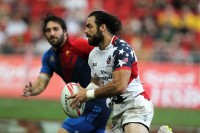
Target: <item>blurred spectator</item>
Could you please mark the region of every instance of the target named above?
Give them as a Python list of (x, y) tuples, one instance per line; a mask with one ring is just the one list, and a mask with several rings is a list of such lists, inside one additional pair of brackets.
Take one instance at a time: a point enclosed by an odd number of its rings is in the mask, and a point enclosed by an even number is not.
[(158, 24), (161, 26), (169, 25), (170, 27), (178, 29), (179, 27), (180, 29), (180, 23), (181, 21), (179, 16), (172, 5), (168, 4), (164, 7), (164, 10), (158, 14), (157, 19)]
[(0, 0), (0, 53), (5, 53), (9, 54), (13, 53), (18, 54), (22, 54), (26, 53), (26, 46), (30, 46), (34, 48), (34, 54), (39, 55), (43, 54), (43, 51), (48, 48), (47, 42), (44, 41), (41, 32), (41, 20), (49, 11), (64, 18), (68, 26), (68, 30), (70, 35), (85, 37), (84, 33), (85, 21), (86, 17), (91, 10), (106, 10), (119, 16), (123, 24), (123, 29), (120, 36), (127, 40), (130, 45), (134, 48), (141, 61), (165, 61), (185, 63), (200, 63), (200, 0), (127, 0), (122, 2), (115, 0), (50, 0), (19, 0)]
[(23, 21), (20, 13), (15, 13), (14, 15), (13, 13), (10, 19), (7, 23), (5, 29), (6, 34), (10, 37), (17, 36), (24, 34), (27, 30), (28, 29), (27, 24)]
[(88, 1), (86, 0), (62, 0), (62, 5), (66, 8), (68, 13), (67, 14), (66, 21), (68, 28), (68, 33), (74, 36), (83, 36), (84, 34), (82, 30), (82, 25), (85, 21), (86, 17), (88, 13)]

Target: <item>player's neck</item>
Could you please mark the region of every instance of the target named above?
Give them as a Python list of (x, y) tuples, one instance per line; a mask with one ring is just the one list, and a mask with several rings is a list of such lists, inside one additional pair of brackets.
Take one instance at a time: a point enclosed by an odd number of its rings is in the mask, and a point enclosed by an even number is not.
[(64, 40), (62, 44), (58, 47), (52, 47), (54, 51), (57, 51), (62, 48), (67, 41), (68, 41), (68, 37), (64, 38)]
[(110, 34), (105, 36), (104, 37), (103, 41), (99, 44), (99, 49), (101, 50), (105, 50), (105, 49), (111, 42), (113, 35)]

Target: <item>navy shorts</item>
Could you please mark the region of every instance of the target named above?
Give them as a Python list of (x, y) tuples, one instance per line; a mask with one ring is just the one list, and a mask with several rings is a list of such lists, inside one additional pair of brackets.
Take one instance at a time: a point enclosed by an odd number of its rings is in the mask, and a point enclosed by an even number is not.
[(83, 115), (82, 117), (74, 118), (68, 118), (63, 122), (62, 127), (63, 128), (70, 132), (71, 133), (77, 133), (75, 132), (82, 133), (105, 133), (105, 128), (103, 129), (95, 129), (95, 127), (91, 124), (86, 121), (85, 122), (85, 118)]

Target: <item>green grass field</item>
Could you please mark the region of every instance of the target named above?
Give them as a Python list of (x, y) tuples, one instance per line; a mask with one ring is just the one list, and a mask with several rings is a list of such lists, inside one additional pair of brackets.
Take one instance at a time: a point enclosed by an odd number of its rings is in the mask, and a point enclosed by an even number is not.
[[(16, 99), (2, 99), (1, 97), (0, 102), (0, 119), (8, 118), (9, 119), (15, 119), (36, 120), (51, 120), (62, 121), (66, 116), (62, 110), (60, 101), (46, 101), (36, 100)], [(156, 108), (152, 125), (161, 125), (166, 124), (176, 126), (180, 126), (199, 127), (200, 125), (200, 110), (179, 109), (163, 108)]]

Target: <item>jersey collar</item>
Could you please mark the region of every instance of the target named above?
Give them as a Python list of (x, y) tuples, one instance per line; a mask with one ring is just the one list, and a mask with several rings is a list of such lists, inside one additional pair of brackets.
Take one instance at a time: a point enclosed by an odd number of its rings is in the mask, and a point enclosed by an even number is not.
[(112, 48), (115, 43), (118, 37), (114, 35), (111, 40), (110, 44), (105, 48), (105, 50), (110, 48), (111, 46)]
[[(118, 37), (114, 35), (112, 38), (110, 44), (104, 49), (106, 50), (110, 48), (111, 46), (112, 48), (115, 43)], [(104, 51), (104, 50), (100, 50), (99, 47), (95, 47), (100, 51)]]
[(118, 37), (114, 35), (111, 40), (110, 45), (109, 43), (108, 47), (105, 48), (105, 50), (110, 48), (111, 46), (112, 48), (115, 43)]
[(111, 44), (115, 45), (114, 44), (118, 37), (114, 35), (112, 38), (111, 43)]

